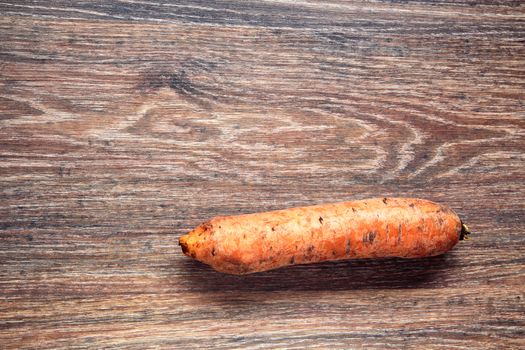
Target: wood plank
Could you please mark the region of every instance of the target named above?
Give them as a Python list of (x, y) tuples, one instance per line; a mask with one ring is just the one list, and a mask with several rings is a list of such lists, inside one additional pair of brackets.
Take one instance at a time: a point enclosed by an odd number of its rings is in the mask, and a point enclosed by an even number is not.
[[(172, 2), (102, 1), (25, 1), (0, 3), (0, 342), (4, 348), (129, 348), (260, 348), (404, 348), (517, 349), (525, 346), (525, 240), (524, 235), (525, 199), (525, 6), (519, 1), (351, 1)], [(222, 275), (183, 256), (176, 239), (208, 217), (378, 196), (415, 196), (450, 204), (473, 230), (473, 237), (444, 256), (406, 261), (398, 259), (329, 263), (293, 267), (243, 277)]]

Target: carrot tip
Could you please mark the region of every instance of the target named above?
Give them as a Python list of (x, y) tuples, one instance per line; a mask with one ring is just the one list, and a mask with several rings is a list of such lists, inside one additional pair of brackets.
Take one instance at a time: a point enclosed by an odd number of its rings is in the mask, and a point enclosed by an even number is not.
[(189, 251), (189, 249), (187, 244), (184, 238), (182, 236), (179, 240), (179, 245), (181, 246), (183, 253), (187, 255), (187, 254)]
[(459, 240), (467, 240), (470, 238), (467, 236), (471, 234), (471, 232), (467, 225), (463, 223), (461, 223), (462, 226)]

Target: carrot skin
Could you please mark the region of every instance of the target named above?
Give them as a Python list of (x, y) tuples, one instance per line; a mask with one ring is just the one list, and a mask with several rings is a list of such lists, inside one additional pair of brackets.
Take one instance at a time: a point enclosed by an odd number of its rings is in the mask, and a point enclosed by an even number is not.
[(394, 257), (415, 258), (443, 254), (452, 248), (462, 236), (462, 224), (457, 214), (447, 206), (425, 200), (412, 198), (376, 198), (365, 200), (292, 208), (268, 212), (234, 216), (216, 217), (200, 225), (179, 240), (183, 253), (208, 265), (218, 271), (231, 274), (245, 274), (269, 270), (289, 265), (314, 263), (333, 260)]

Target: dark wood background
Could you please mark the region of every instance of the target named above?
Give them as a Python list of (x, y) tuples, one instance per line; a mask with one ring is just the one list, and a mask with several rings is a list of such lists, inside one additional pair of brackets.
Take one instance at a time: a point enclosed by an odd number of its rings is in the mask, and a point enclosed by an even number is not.
[[(0, 6), (0, 348), (127, 348), (260, 348), (418, 348), (505, 349), (525, 347), (525, 4), (521, 1), (198, 1), (19, 1), (1, 2)], [(473, 237), (444, 256), (429, 259), (339, 262), (289, 268), (243, 277), (222, 275), (183, 256), (177, 244), (178, 237), (211, 216), (250, 212), (379, 196), (418, 196), (451, 205), (472, 229)]]

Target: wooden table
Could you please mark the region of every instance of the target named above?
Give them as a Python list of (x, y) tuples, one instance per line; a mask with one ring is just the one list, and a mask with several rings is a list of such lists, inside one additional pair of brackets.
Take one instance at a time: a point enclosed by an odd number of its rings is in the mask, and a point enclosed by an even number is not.
[[(525, 5), (520, 1), (216, 1), (20, 1), (0, 3), (0, 342), (2, 349), (124, 348), (128, 349), (341, 348), (507, 349), (525, 347)], [(416, 196), (451, 205), (472, 228), (473, 237), (444, 256), (418, 260), (353, 261), (293, 267), (242, 277), (223, 275), (182, 255), (177, 238), (209, 217), (380, 196)]]

